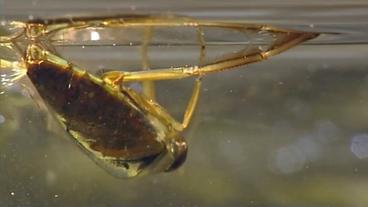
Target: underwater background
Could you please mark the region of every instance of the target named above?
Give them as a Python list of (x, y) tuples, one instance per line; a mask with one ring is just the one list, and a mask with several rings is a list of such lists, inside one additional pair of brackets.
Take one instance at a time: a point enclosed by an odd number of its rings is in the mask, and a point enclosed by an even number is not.
[[(291, 1), (274, 2), (270, 0), (258, 1), (162, 1), (102, 1), (0, 0), (0, 21), (20, 20), (25, 21), (36, 18), (123, 14), (176, 14), (201, 19), (219, 20), (272, 25), (293, 29), (339, 34), (325, 35), (262, 62), (243, 66), (237, 69), (209, 75), (204, 78), (199, 104), (191, 124), (184, 134), (189, 143), (188, 159), (178, 171), (130, 179), (116, 179), (100, 168), (75, 145), (55, 121), (49, 118), (48, 112), (40, 108), (21, 85), (15, 85), (0, 95), (0, 206), (219, 206), (316, 206), (341, 206), (359, 207), (368, 205), (368, 76), (368, 1), (302, 1), (298, 3)], [(191, 92), (193, 79), (157, 82), (158, 101), (176, 117), (180, 118)], [(64, 53), (70, 54), (86, 68), (93, 67), (96, 61), (120, 59), (112, 50), (101, 53), (97, 50), (90, 53), (76, 49)], [(185, 60), (187, 50), (181, 50), (165, 63), (170, 65)]]

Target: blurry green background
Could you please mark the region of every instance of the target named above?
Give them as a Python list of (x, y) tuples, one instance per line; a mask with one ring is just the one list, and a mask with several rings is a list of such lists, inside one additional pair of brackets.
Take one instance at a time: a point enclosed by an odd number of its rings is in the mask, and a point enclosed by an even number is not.
[[(128, 13), (164, 13), (168, 12), (200, 18), (221, 19), (246, 22), (275, 24), (294, 28), (317, 31), (342, 32), (338, 37), (324, 36), (305, 45), (299, 46), (266, 61), (232, 70), (207, 76), (204, 80), (200, 102), (190, 128), (184, 133), (190, 144), (188, 159), (183, 167), (174, 173), (160, 174), (128, 180), (116, 179), (95, 165), (37, 105), (33, 100), (25, 95), (24, 89), (16, 86), (0, 97), (0, 206), (318, 206), (368, 206), (368, 200), (368, 60), (367, 30), (368, 4), (364, 1), (341, 1), (294, 3), (288, 1), (278, 4), (267, 1), (252, 2), (242, 1), (231, 1), (227, 3), (211, 3), (207, 1), (198, 4), (163, 1), (154, 4), (116, 1), (42, 1), (14, 1), (0, 0), (0, 19), (5, 20), (55, 16)], [(158, 82), (158, 94), (160, 102), (179, 118), (192, 88), (192, 80)]]

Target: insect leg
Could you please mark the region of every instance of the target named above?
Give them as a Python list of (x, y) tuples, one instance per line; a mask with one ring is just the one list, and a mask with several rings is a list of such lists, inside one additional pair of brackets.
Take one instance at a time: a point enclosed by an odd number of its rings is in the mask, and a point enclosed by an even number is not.
[(201, 83), (201, 78), (197, 78), (195, 82), (194, 88), (190, 99), (184, 113), (183, 120), (184, 121), (180, 122), (174, 119), (167, 111), (154, 101), (146, 99), (138, 94), (133, 90), (128, 88), (127, 91), (130, 95), (135, 100), (143, 106), (145, 106), (146, 110), (147, 110), (156, 115), (156, 117), (160, 118), (162, 122), (166, 122), (174, 127), (176, 130), (181, 131), (185, 129), (189, 124), (195, 109), (196, 108), (200, 93)]
[(261, 61), (269, 57), (280, 53), (308, 39), (312, 38), (311, 33), (297, 33), (299, 34), (292, 35), (278, 42), (277, 45), (272, 46), (269, 50), (262, 52), (253, 53), (245, 55), (237, 54), (229, 58), (210, 64), (202, 66), (180, 67), (174, 68), (158, 69), (147, 71), (124, 72), (120, 71), (111, 71), (103, 74), (102, 78), (106, 81), (111, 80), (122, 74), (124, 75), (124, 82), (133, 81), (160, 80), (180, 79), (195, 76), (202, 76), (210, 73), (223, 71), (239, 66), (249, 64), (255, 62)]
[[(169, 122), (174, 125), (175, 128), (180, 131), (186, 128), (189, 124), (197, 104), (199, 98), (201, 85), (201, 76), (196, 79), (191, 97), (185, 110), (182, 123), (180, 123), (174, 119), (159, 106), (155, 103), (153, 99), (152, 99), (154, 91), (147, 93), (143, 92), (146, 96), (150, 98), (150, 100), (146, 100), (137, 95), (131, 91), (129, 92), (134, 98), (148, 107), (150, 111), (155, 113), (155, 114), (164, 118), (164, 120), (170, 120)], [(129, 79), (130, 72), (117, 71), (107, 72), (107, 73), (103, 74), (102, 78), (105, 82), (116, 85), (120, 84), (125, 81), (128, 76)], [(205, 43), (203, 37), (203, 32), (198, 27), (198, 38), (200, 49), (199, 65), (203, 64), (205, 56)], [(142, 46), (143, 66), (144, 67), (148, 68), (148, 58), (145, 50), (147, 50), (147, 42)], [(143, 80), (143, 87), (148, 87), (148, 89), (154, 90), (154, 85), (147, 85), (147, 82), (153, 84), (152, 80)], [(135, 81), (140, 81), (139, 79)]]
[[(151, 40), (152, 36), (152, 32), (153, 28), (152, 27), (148, 27), (144, 29), (144, 34), (141, 49), (142, 65), (142, 69), (146, 71), (149, 70), (150, 70), (150, 66), (148, 52), (148, 46)], [(150, 80), (147, 80), (142, 82), (143, 94), (148, 98), (152, 100), (155, 100), (156, 98), (155, 90), (155, 86), (154, 82)]]
[(195, 82), (194, 88), (192, 94), (192, 95), (186, 108), (183, 119), (182, 126), (183, 129), (187, 128), (193, 115), (195, 109), (197, 105), (200, 93), (201, 85), (201, 78), (197, 78)]
[[(198, 77), (195, 81), (195, 82), (192, 94), (188, 104), (185, 110), (182, 125), (183, 129), (187, 128), (190, 122), (193, 115), (195, 109), (197, 105), (200, 93), (201, 85), (201, 77)], [(205, 47), (204, 34), (202, 30), (201, 30), (199, 26), (197, 31), (198, 35), (198, 39), (200, 47), (199, 65), (202, 65), (204, 61), (205, 57)]]

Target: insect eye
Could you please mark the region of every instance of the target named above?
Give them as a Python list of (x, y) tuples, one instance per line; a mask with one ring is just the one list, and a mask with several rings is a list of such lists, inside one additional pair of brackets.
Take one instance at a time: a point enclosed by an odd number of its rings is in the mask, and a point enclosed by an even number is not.
[(181, 153), (180, 154), (172, 164), (166, 171), (167, 172), (173, 171), (180, 167), (185, 161), (187, 156), (187, 150), (186, 150)]
[(185, 161), (187, 156), (187, 152), (188, 150), (187, 143), (183, 140), (179, 140), (181, 141), (175, 141), (173, 144), (172, 149), (174, 152), (174, 160), (170, 166), (164, 171), (168, 172), (173, 171), (180, 167)]

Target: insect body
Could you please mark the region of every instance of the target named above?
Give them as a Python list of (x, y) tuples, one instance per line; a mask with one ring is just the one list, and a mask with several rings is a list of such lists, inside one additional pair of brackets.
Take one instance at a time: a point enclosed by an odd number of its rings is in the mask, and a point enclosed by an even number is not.
[[(121, 177), (130, 177), (151, 172), (170, 171), (176, 169), (185, 161), (187, 153), (187, 144), (180, 134), (188, 125), (199, 97), (201, 79), (205, 74), (229, 69), (241, 65), (263, 60), (268, 57), (279, 53), (299, 43), (317, 36), (317, 34), (277, 29), (265, 26), (197, 21), (188, 18), (162, 17), (128, 17), (124, 18), (91, 18), (67, 19), (28, 22), (24, 24), (24, 33), (0, 38), (3, 44), (19, 45), (15, 42), (25, 39), (27, 43), (23, 62), (17, 63), (2, 59), (1, 67), (6, 68), (19, 66), (18, 75), (14, 76), (14, 81), (22, 75), (26, 74), (33, 84), (44, 101), (66, 130), (81, 148), (101, 166), (112, 174)], [(60, 57), (54, 51), (53, 44), (58, 44), (58, 38), (60, 34), (77, 32), (81, 30), (111, 28), (125, 29), (134, 27), (147, 28), (148, 34), (157, 28), (166, 28), (189, 27), (196, 31), (201, 52), (200, 65), (130, 72), (117, 70), (111, 70), (98, 77)], [(142, 94), (122, 85), (127, 82), (142, 82), (184, 78), (193, 76), (197, 77), (192, 95), (181, 123), (175, 120), (158, 104), (154, 100), (154, 96), (150, 92)], [(209, 28), (217, 28), (238, 31), (249, 31), (255, 33), (269, 33), (276, 37), (265, 50), (258, 46), (210, 63), (203, 63), (206, 38), (205, 30)], [(149, 44), (149, 34), (142, 42), (142, 51), (146, 52)]]
[[(179, 135), (177, 131), (161, 114), (166, 112), (161, 109), (152, 110), (157, 106), (142, 98), (132, 90), (107, 84), (99, 79), (70, 65), (58, 65), (49, 61), (48, 59), (32, 60), (28, 57), (27, 75), (43, 99), (56, 113), (58, 118), (79, 145), (100, 164), (115, 175), (134, 176), (142, 171), (147, 167), (152, 168), (150, 171), (159, 166), (159, 170), (169, 171), (175, 169), (185, 160), (187, 149), (186, 143)], [(33, 46), (29, 49), (28, 55), (43, 52), (40, 48)]]

